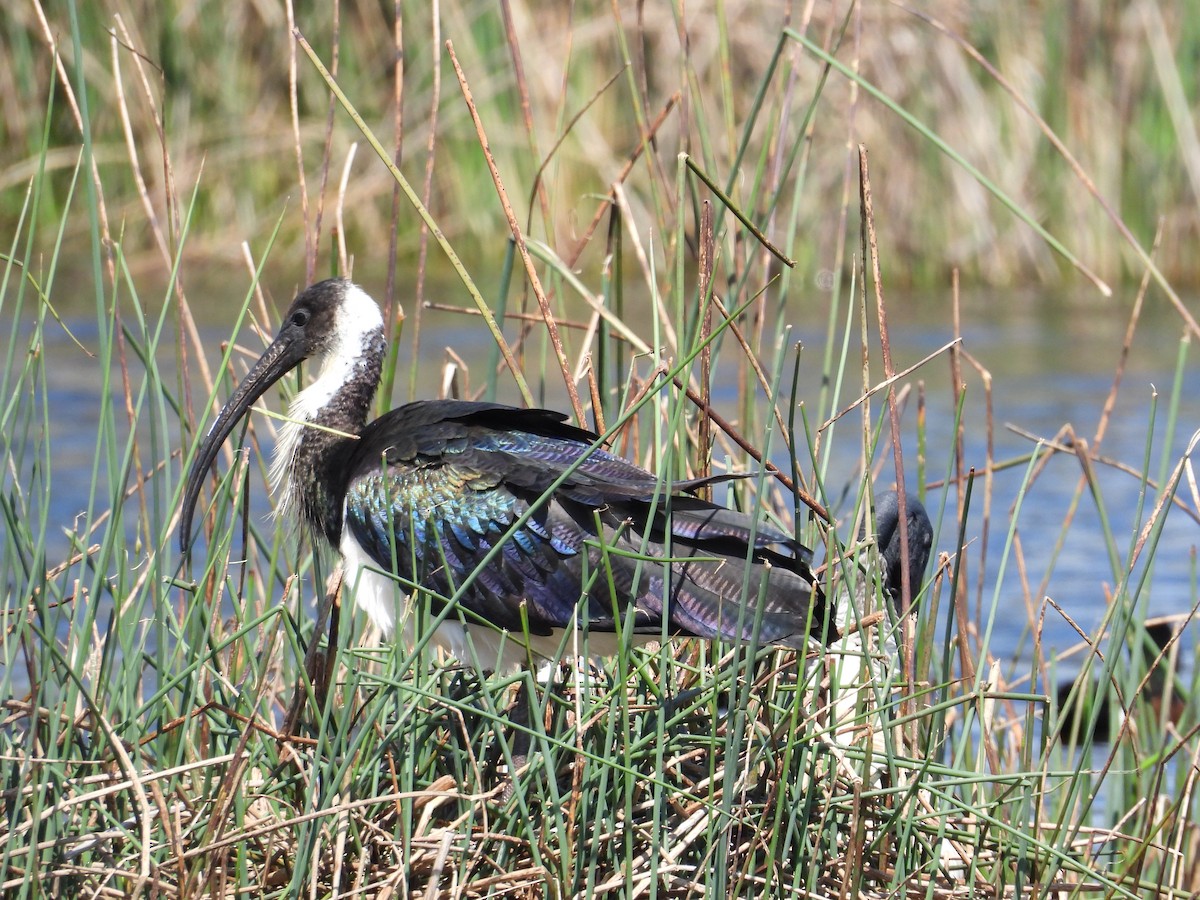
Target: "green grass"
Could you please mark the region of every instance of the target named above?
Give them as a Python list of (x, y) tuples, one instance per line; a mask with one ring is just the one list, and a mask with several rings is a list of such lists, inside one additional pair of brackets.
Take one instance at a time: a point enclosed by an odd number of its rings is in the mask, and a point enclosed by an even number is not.
[[(264, 454), (275, 420), (252, 416), (244, 454), (224, 454), (203, 527), (207, 551), (186, 569), (175, 546), (181, 475), (210, 400), (225, 398), (257, 349), (301, 271), (329, 271), (335, 219), (359, 270), (382, 271), (391, 224), (414, 245), (421, 239), (407, 200), (392, 213), (392, 175), (363, 147), (344, 199), (335, 190), (357, 107), (372, 135), (388, 133), (374, 59), (388, 47), (376, 8), (343, 9), (342, 91), (327, 133), (327, 86), (298, 49), (308, 242), (291, 134), (260, 85), (285, 70), (291, 45), (253, 18), (185, 22), (178, 32), (148, 16), (128, 26), (158, 35), (166, 150), (160, 148), (128, 53), (115, 89), (104, 23), (75, 14), (55, 22), (83, 128), (76, 128), (34, 26), (9, 15), (6, 33), (26, 113), (19, 141), (36, 165), (3, 199), (11, 222), (0, 235), (0, 314), (7, 325), (0, 385), (0, 575), (5, 615), (0, 648), (0, 888), (6, 896), (402, 893), (423, 896), (942, 896), (958, 892), (1185, 897), (1200, 887), (1194, 702), (1178, 726), (1160, 721), (1144, 698), (1143, 622), (1165, 517), (1188, 515), (1191, 469), (1171, 454), (1189, 369), (1186, 335), (1149, 416), (1166, 420), (1166, 436), (1129, 464), (1146, 495), (1133, 525), (1111, 523), (1096, 457), (1080, 451), (1076, 501), (1101, 511), (1110, 612), (1087, 673), (1129, 706), (1130, 729), (1098, 736), (1086, 712), (1069, 730), (1054, 694), (1059, 662), (1042, 648), (1046, 572), (1026, 572), (1020, 522), (1045, 486), (1046, 444), (1019, 460), (963, 460), (960, 445), (927, 442), (922, 368), (882, 392), (885, 290), (911, 250), (882, 233), (883, 286), (863, 275), (856, 171), (844, 170), (850, 84), (875, 84), (917, 127), (902, 144), (869, 141), (875, 201), (951, 150), (999, 166), (1012, 147), (977, 145), (933, 114), (939, 97), (833, 71), (821, 81), (811, 49), (777, 24), (723, 19), (684, 56), (671, 49), (672, 21), (576, 20), (565, 96), (529, 75), (545, 48), (517, 33), (527, 81), (509, 81), (511, 49), (500, 21), (453, 5), (444, 14), (518, 221), (526, 223), (544, 307), (515, 251), (511, 281), (469, 261), (483, 249), (496, 262), (507, 225), (447, 60), (434, 150), (438, 203), (425, 194), (421, 132), (405, 138), (402, 170), (466, 263), (458, 273), (473, 309), (494, 316), (520, 379), (505, 366), (499, 340), (452, 371), (456, 391), (569, 407), (569, 380), (587, 417), (620, 452), (671, 479), (726, 465), (759, 473), (728, 488), (729, 503), (762, 509), (827, 557), (854, 552), (866, 568), (830, 565), (823, 574), (830, 593), (859, 581), (877, 605), (877, 559), (854, 539), (876, 469), (893, 470), (892, 410), (906, 439), (905, 483), (926, 486), (940, 550), (911, 625), (912, 680), (863, 692), (861, 718), (877, 738), (853, 740), (831, 720), (828, 656), (686, 642), (623, 652), (605, 666), (532, 691), (529, 768), (514, 773), (513, 677), (479, 678), (368, 634), (348, 603), (334, 632), (312, 621), (329, 569), (248, 501), (267, 496)], [(64, 331), (55, 313), (68, 307), (83, 336), (72, 360), (97, 388), (97, 429), (79, 518), (58, 522), (51, 511), (65, 479), (45, 348)], [(230, 341), (222, 358), (201, 345), (191, 323), (208, 306), (191, 261), (244, 238), (250, 247), (244, 275), (228, 274), (245, 303), (218, 318)], [(394, 305), (388, 383), (397, 397), (437, 390), (439, 349), (421, 340), (419, 293), (402, 320)], [(1036, 221), (1106, 275), (1122, 239), (1091, 210), (1086, 233), (1012, 194), (1017, 216), (997, 210), (1002, 234)], [(816, 260), (836, 259), (826, 306), (820, 380), (798, 384), (799, 353), (789, 327)], [(918, 217), (875, 203), (877, 219), (923, 238), (917, 272), (955, 265), (954, 224), (973, 214), (941, 197)], [(936, 354), (931, 365), (954, 367), (949, 407), (993, 430), (990, 377), (957, 345)], [(628, 126), (654, 122), (666, 83), (683, 92), (687, 134), (642, 145)], [(989, 655), (992, 628), (1024, 600), (1032, 652), (1010, 661)], [(416, 14), (404, 26), (415, 94), (431, 43), (429, 23)], [(122, 90), (141, 127), (136, 162), (112, 138)], [(187, 144), (192, 112), (204, 121), (211, 152), (201, 177)], [(303, 677), (310, 646), (331, 666), (329, 695)], [(1026, 473), (1016, 496), (997, 496), (991, 477), (1005, 465)], [(988, 36), (1002, 61), (1026, 24), (1007, 21)], [(326, 136), (333, 147), (321, 231), (314, 224)], [(628, 158), (631, 172), (613, 207), (595, 196)], [(327, 65), (330, 22), (299, 24)], [(847, 498), (831, 471), (843, 459), (860, 460)], [(539, 133), (523, 131), (519, 91), (535, 98)], [(699, 263), (704, 202), (711, 205), (714, 244)], [(295, 735), (280, 731), (298, 690), (305, 706)], [(983, 77), (1001, 133), (1012, 113)], [(1190, 667), (1173, 688), (1194, 699), (1198, 666)], [(829, 524), (799, 499), (801, 488), (837, 517)], [(542, 172), (543, 198), (531, 181), (562, 131), (567, 134)], [(737, 428), (729, 435), (700, 411), (706, 402)], [(568, 378), (549, 340), (549, 322), (561, 333)], [(779, 478), (755, 460), (795, 460)], [(653, 99), (643, 78), (645, 57), (656, 59)], [(490, 333), (480, 316), (462, 317), (465, 328)], [(843, 62), (851, 34), (832, 30)], [(968, 171), (968, 190), (991, 190)]]

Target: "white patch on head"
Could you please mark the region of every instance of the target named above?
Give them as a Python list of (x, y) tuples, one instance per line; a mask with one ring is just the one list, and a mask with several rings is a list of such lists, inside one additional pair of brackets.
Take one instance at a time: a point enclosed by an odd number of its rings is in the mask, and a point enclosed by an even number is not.
[(305, 427), (302, 423), (312, 421), (329, 402), (337, 391), (353, 377), (355, 365), (371, 342), (379, 339), (383, 328), (382, 314), (377, 303), (357, 285), (349, 283), (336, 310), (334, 332), (322, 360), (318, 376), (312, 384), (296, 395), (289, 407), (288, 415), (291, 420), (282, 424), (272, 460), (270, 479), (272, 491), (279, 499), (278, 513), (283, 514), (289, 512), (294, 499), (286, 483), (292, 461)]

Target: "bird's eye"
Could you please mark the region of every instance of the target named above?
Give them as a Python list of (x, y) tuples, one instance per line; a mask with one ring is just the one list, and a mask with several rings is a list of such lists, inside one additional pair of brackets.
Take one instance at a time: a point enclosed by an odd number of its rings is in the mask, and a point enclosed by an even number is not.
[(292, 325), (299, 327), (304, 327), (307, 323), (309, 319), (309, 312), (304, 309), (298, 309), (292, 315), (290, 321)]

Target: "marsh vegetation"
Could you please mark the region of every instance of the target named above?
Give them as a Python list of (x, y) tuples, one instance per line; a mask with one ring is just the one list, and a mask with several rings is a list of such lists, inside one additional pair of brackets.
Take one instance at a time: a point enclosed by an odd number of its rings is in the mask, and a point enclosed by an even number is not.
[[(1200, 23), (1178, 3), (1048, 5), (1016, 16), (1004, 6), (865, 4), (399, 4), (344, 3), (317, 13), (276, 4), (67, 4), (62, 10), (33, 1), (0, 13), (0, 313), (6, 325), (0, 380), (0, 703), (0, 890), (11, 896), (896, 896), (1189, 896), (1200, 888), (1195, 640), (1197, 488), (1192, 467), (1196, 257), (1195, 69)], [(279, 422), (252, 416), (242, 452), (225, 454), (206, 494), (202, 552), (184, 568), (175, 543), (181, 478), (198, 433), (258, 353), (296, 287), (331, 272), (352, 273), (385, 301), (391, 339), (381, 404), (441, 393), (558, 406), (607, 437), (615, 450), (670, 479), (730, 469), (755, 473), (716, 492), (726, 504), (760, 509), (816, 552), (827, 590), (877, 590), (877, 561), (856, 536), (871, 494), (901, 480), (930, 507), (939, 552), (906, 623), (870, 617), (868, 643), (892, 627), (906, 649), (894, 684), (864, 694), (860, 730), (831, 723), (824, 654), (677, 641), (635, 650), (532, 689), (542, 712), (527, 725), (530, 765), (514, 772), (515, 725), (505, 714), (520, 675), (480, 678), (423, 650), (381, 643), (350, 604), (319, 620), (328, 572), (268, 511), (267, 462)], [(998, 404), (1028, 433), (1018, 397), (973, 348), (973, 296), (1018, 306), (1030, 285), (1069, 295), (1064, 333), (1114, 318), (1110, 389), (1086, 418), (997, 455)], [(87, 439), (66, 447), (57, 378), (69, 369), (88, 399)], [(939, 340), (893, 352), (892, 331), (932, 317)], [(1048, 622), (1084, 622), (1070, 656), (1043, 640)], [(1169, 594), (1169, 640), (1146, 628), (1155, 592)], [(1064, 545), (1088, 563), (1058, 592)], [(1000, 656), (992, 639), (999, 622), (1019, 636)], [(1131, 389), (1128, 358), (1149, 359)]]

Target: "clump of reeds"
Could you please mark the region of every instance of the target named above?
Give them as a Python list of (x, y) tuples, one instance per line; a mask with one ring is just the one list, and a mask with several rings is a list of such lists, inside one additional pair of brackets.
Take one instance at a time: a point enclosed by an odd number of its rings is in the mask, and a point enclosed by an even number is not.
[[(926, 359), (891, 358), (887, 255), (875, 235), (881, 181), (893, 195), (902, 181), (838, 151), (834, 181), (821, 178), (813, 133), (873, 134), (859, 103), (887, 56), (845, 49), (880, 25), (859, 19), (736, 27), (733, 15), (671, 52), (669, 21), (608, 20), (607, 78), (575, 65), (548, 90), (516, 8), (472, 30), (447, 10), (453, 55), (426, 21), (402, 34), (402, 48), (439, 60), (449, 86), (428, 133), (378, 140), (387, 130), (346, 116), (370, 94), (365, 51), (339, 57), (336, 92), (331, 53), (304, 40), (262, 43), (275, 73), (296, 48), (296, 120), (262, 167), (211, 155), (201, 178), (172, 152), (180, 71), (196, 48), (175, 47), (157, 87), (136, 30), (117, 20), (111, 38), (64, 25), (60, 83), (52, 53), (28, 64), (50, 106), (33, 139), (38, 167), (5, 242), (0, 307), (12, 323), (0, 385), (3, 630), (0, 683), (7, 718), (0, 734), (0, 889), (14, 896), (112, 895), (703, 896), (857, 896), (1084, 893), (1184, 895), (1198, 887), (1194, 711), (1177, 728), (1143, 690), (1185, 642), (1145, 654), (1142, 598), (1166, 515), (1196, 515), (1189, 456), (1151, 471), (1154, 446), (1133, 467), (1149, 498), (1124, 554), (1106, 531), (1112, 604), (1080, 690), (1059, 700), (1040, 639), (1044, 592), (1032, 590), (1021, 552), (1021, 506), (1035, 502), (1050, 457), (1070, 452), (1080, 467), (1078, 497), (1103, 508), (1101, 426), (1088, 442), (1067, 433), (1034, 445), (1017, 495), (996, 496), (992, 476), (1013, 460), (967, 460), (958, 428), (944, 447), (928, 444), (926, 375), (934, 364), (951, 370), (949, 407), (993, 430), (990, 375), (962, 344), (956, 289), (946, 345)], [(317, 618), (329, 573), (263, 512), (271, 419), (252, 419), (244, 453), (225, 457), (195, 565), (183, 569), (174, 543), (181, 467), (208, 404), (240, 376), (301, 269), (291, 253), (286, 282), (269, 298), (260, 272), (281, 264), (259, 206), (250, 216), (242, 305), (223, 318), (221, 361), (193, 324), (201, 305), (186, 262), (200, 223), (232, 213), (240, 179), (284, 179), (279, 159), (300, 159), (299, 199), (279, 220), (301, 222), (307, 276), (388, 260), (384, 235), (414, 234), (421, 260), (411, 293), (393, 257), (385, 291), (395, 339), (383, 398), (437, 391), (563, 405), (628, 456), (672, 478), (730, 468), (757, 473), (726, 489), (728, 503), (763, 509), (831, 562), (853, 555), (865, 566), (827, 564), (821, 575), (831, 596), (857, 580), (878, 610), (876, 561), (856, 537), (872, 489), (898, 479), (930, 501), (941, 552), (897, 637), (906, 649), (883, 688), (864, 690), (855, 723), (834, 721), (827, 655), (682, 642), (623, 652), (602, 667), (565, 668), (552, 685), (527, 684), (535, 707), (525, 723), (508, 712), (521, 676), (480, 678), (422, 653), (379, 643), (347, 606)], [(426, 307), (426, 258), (454, 251), (438, 216), (458, 204), (467, 231), (514, 236), (500, 278), (455, 261), (464, 299)], [(62, 339), (96, 391), (91, 440), (64, 457), (47, 346)], [(789, 331), (804, 284), (793, 262), (828, 258), (822, 346), (804, 351)], [(913, 150), (872, 143), (875, 161), (970, 150), (969, 140), (931, 123), (929, 94), (890, 107), (923, 128)], [(1023, 598), (1036, 652), (1006, 665), (989, 650), (992, 623), (1011, 609)], [(64, 302), (62, 240), (85, 234), (83, 288), (95, 311), (57, 319)], [(457, 158), (462, 184), (436, 205), (432, 162), (413, 187), (383, 161)], [(1092, 676), (1125, 703), (1127, 716), (1099, 735), (1095, 715), (1069, 716)], [(96, 138), (100, 123), (81, 86), (131, 124), (121, 153)], [(435, 379), (426, 329), (433, 315), (464, 328)], [(1165, 406), (1172, 434), (1184, 381), (1185, 340)], [(974, 172), (971, 191), (1000, 193), (1026, 223), (1040, 215)], [(55, 519), (58, 498), (81, 470), (74, 522)], [(236, 79), (248, 74), (236, 39), (213, 59)], [(650, 94), (664, 57), (677, 61), (677, 92)], [(953, 242), (929, 233), (931, 268), (956, 262)], [(860, 624), (875, 649), (891, 620), (870, 615)], [(355, 126), (376, 152), (349, 166)], [(550, 141), (518, 111), (523, 100), (555, 131)], [(1171, 674), (1164, 695), (1195, 696), (1195, 683)], [(486, 49), (504, 50), (506, 80), (493, 80)], [(506, 86), (505, 101), (480, 104), (483, 86)], [(590, 29), (574, 19), (561, 27), (582, 45)], [(146, 289), (154, 265), (169, 274), (165, 287)], [(818, 378), (796, 379), (815, 354)], [(943, 238), (957, 220), (940, 205)], [(61, 142), (77, 150), (64, 173)], [(1125, 340), (1135, 339), (1141, 292)]]

